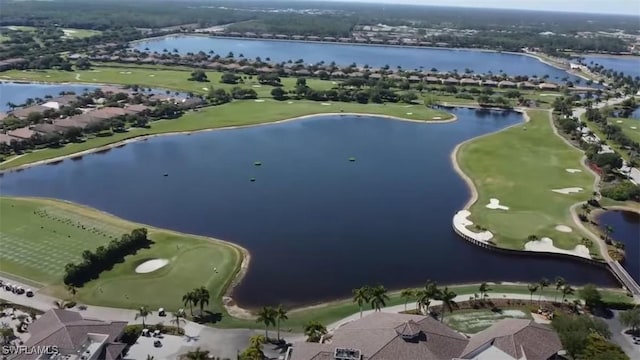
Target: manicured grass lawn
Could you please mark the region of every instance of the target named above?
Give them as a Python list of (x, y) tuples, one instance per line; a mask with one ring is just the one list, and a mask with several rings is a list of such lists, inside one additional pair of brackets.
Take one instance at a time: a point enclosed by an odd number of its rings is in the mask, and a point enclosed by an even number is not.
[(85, 38), (101, 34), (101, 31), (94, 30), (80, 29), (66, 28), (61, 30), (65, 33), (65, 37), (72, 38)]
[(613, 125), (619, 126), (622, 130), (622, 132), (626, 135), (632, 140), (636, 142), (640, 143), (640, 119), (626, 118), (608, 118), (608, 122)]
[(305, 115), (344, 111), (348, 112), (378, 114), (396, 116), (416, 120), (430, 120), (438, 117), (445, 119), (452, 117), (448, 113), (428, 108), (422, 105), (390, 104), (383, 105), (377, 104), (335, 103), (328, 105), (323, 105), (319, 102), (305, 101), (277, 101), (270, 99), (264, 99), (264, 103), (251, 100), (237, 101), (219, 106), (205, 108), (195, 112), (190, 112), (177, 119), (152, 122), (149, 129), (133, 128), (124, 133), (117, 133), (108, 137), (94, 137), (82, 143), (72, 143), (60, 148), (38, 150), (0, 164), (0, 169), (5, 169), (33, 162), (67, 155), (117, 142), (126, 139), (144, 135), (197, 130), (264, 123)]
[(526, 319), (532, 319), (531, 315), (527, 310), (519, 309), (504, 309), (500, 312), (494, 312), (490, 310), (461, 310), (446, 314), (444, 320), (445, 323), (454, 329), (467, 334), (475, 334), (491, 326), (501, 320), (509, 318)]
[[(479, 194), (479, 199), (471, 208), (471, 221), (493, 232), (498, 245), (514, 249), (523, 249), (529, 235), (536, 235), (540, 237), (550, 237), (558, 248), (572, 249), (579, 244), (582, 236), (576, 229), (570, 233), (560, 232), (554, 229), (556, 225), (566, 225), (574, 228), (569, 209), (571, 205), (588, 200), (593, 190), (594, 177), (581, 166), (582, 153), (565, 143), (552, 132), (548, 111), (529, 111), (532, 120), (528, 123), (516, 126), (499, 133), (477, 139), (463, 145), (456, 156), (462, 169), (474, 182)], [(485, 207), (491, 198), (499, 199), (501, 205), (508, 206), (510, 210), (493, 210)], [(551, 189), (560, 189), (580, 186), (583, 190), (579, 193), (567, 194), (554, 193)], [(581, 173), (567, 173), (566, 168), (582, 169)]]
[[(173, 309), (181, 308), (181, 296), (196, 287), (205, 286), (211, 291), (211, 304), (218, 304), (222, 295), (239, 269), (242, 258), (240, 250), (230, 244), (200, 237), (147, 227), (149, 231), (149, 237), (154, 243), (148, 248), (126, 257), (123, 263), (116, 264), (114, 268), (79, 289), (76, 299), (85, 303), (126, 308), (133, 308), (143, 305)], [(46, 286), (43, 291), (64, 298), (68, 296), (61, 283), (65, 263), (80, 260), (81, 252), (105, 244), (112, 239), (99, 232), (119, 236), (143, 225), (132, 223), (86, 207), (56, 200), (29, 198), (10, 198), (2, 197), (0, 201), (1, 218), (0, 223), (0, 271), (41, 282)], [(170, 263), (159, 270), (146, 274), (137, 274), (134, 269), (142, 262), (156, 258), (169, 259)], [(43, 217), (33, 213), (44, 211), (51, 215)], [(84, 225), (85, 230), (74, 225), (78, 222)]]

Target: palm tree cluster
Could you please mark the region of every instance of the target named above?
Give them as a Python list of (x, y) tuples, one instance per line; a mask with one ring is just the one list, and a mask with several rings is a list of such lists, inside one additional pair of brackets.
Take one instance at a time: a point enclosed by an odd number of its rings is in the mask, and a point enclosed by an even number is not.
[(282, 322), (288, 320), (287, 311), (280, 305), (276, 308), (265, 306), (258, 312), (256, 322), (265, 324), (265, 339), (269, 341), (268, 330), (269, 325), (276, 326), (277, 330), (277, 340), (280, 341), (280, 326)]
[(378, 285), (374, 287), (364, 286), (353, 290), (353, 302), (357, 303), (359, 307), (360, 311), (360, 317), (362, 317), (363, 305), (366, 304), (370, 304), (372, 309), (379, 311), (386, 306), (386, 301), (388, 301), (389, 297), (387, 294), (387, 290), (383, 285)]
[(261, 335), (257, 335), (251, 337), (249, 341), (249, 345), (238, 357), (239, 360), (263, 360), (264, 358), (263, 345), (266, 341), (265, 337)]
[(193, 306), (200, 306), (200, 312), (199, 316), (203, 318), (204, 312), (204, 306), (209, 305), (210, 295), (208, 290), (203, 286), (190, 291), (183, 295), (182, 300), (185, 306), (189, 306), (190, 312), (191, 317), (193, 317)]
[(424, 312), (429, 313), (429, 309), (432, 300), (437, 300), (442, 302), (442, 313), (440, 319), (443, 322), (445, 311), (452, 312), (457, 304), (454, 300), (457, 295), (455, 292), (446, 287), (443, 289), (439, 289), (436, 282), (428, 280), (424, 288), (417, 291), (416, 294), (416, 304), (419, 312), (423, 312), (424, 307)]
[(318, 342), (321, 338), (324, 335), (328, 332), (325, 326), (319, 322), (314, 320), (310, 320), (304, 327), (304, 333), (307, 337), (307, 342)]

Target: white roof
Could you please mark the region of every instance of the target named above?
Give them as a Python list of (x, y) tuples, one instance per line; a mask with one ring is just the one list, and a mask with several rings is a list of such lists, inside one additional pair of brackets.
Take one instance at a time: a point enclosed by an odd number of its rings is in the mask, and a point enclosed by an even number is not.
[(47, 107), (53, 109), (59, 110), (60, 106), (61, 105), (57, 102), (51, 101), (49, 102), (45, 102), (47, 103), (42, 104), (42, 106)]

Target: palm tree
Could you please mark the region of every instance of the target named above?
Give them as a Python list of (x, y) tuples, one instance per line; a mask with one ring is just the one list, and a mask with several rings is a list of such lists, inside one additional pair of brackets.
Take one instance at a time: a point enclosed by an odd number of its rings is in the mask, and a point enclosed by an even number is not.
[(182, 323), (180, 322), (185, 323), (185, 321), (184, 319), (186, 314), (185, 313), (183, 309), (179, 309), (179, 310), (173, 313), (173, 318), (170, 322), (175, 323), (178, 328), (179, 330), (180, 328), (180, 324)]
[(154, 356), (150, 355), (149, 353), (146, 358), (146, 360), (155, 360)]
[(446, 286), (440, 293), (438, 297), (438, 299), (442, 301), (442, 309), (441, 322), (442, 322), (444, 317), (445, 311), (445, 309), (447, 309), (451, 312), (453, 312), (453, 308), (456, 304), (456, 303), (453, 299), (458, 295), (454, 292), (449, 290)]
[(425, 286), (425, 292), (424, 294), (425, 296), (423, 304), (425, 305), (426, 309), (425, 309), (427, 313), (429, 312), (429, 308), (431, 300), (439, 298), (441, 291), (437, 286), (437, 283), (430, 280), (428, 280)]
[(257, 323), (263, 323), (265, 326), (265, 338), (268, 339), (268, 326), (271, 325), (275, 325), (276, 319), (276, 310), (271, 307), (264, 306), (261, 311), (257, 314), (258, 316), (256, 320)]
[(326, 334), (327, 330), (325, 326), (315, 320), (311, 320), (311, 321), (304, 325), (304, 334), (308, 337), (307, 341), (312, 342), (318, 342), (321, 336)]
[(530, 293), (530, 303), (532, 303), (532, 299), (533, 293), (535, 293), (538, 289), (538, 284), (537, 284), (532, 283), (528, 285), (528, 289)]
[(77, 288), (72, 285), (65, 285), (65, 289), (70, 293), (72, 299), (74, 298), (77, 292)]
[(185, 306), (189, 306), (190, 310), (190, 314), (193, 318), (193, 305), (197, 305), (198, 301), (196, 297), (195, 291), (190, 291), (183, 295), (182, 299), (183, 303)]
[(209, 292), (204, 286), (199, 288), (195, 289), (195, 296), (199, 305), (200, 309), (200, 316), (203, 317), (204, 315), (203, 310), (204, 312), (204, 306), (209, 304), (210, 296)]
[(360, 313), (360, 318), (362, 318), (362, 311), (363, 304), (368, 303), (369, 303), (371, 297), (370, 294), (370, 288), (367, 286), (363, 286), (363, 287), (355, 289), (354, 288), (352, 292), (353, 294), (353, 302), (357, 303), (359, 307)]
[(249, 360), (260, 360), (264, 359), (263, 345), (266, 340), (263, 335), (252, 336), (249, 340), (249, 347), (245, 349), (242, 353), (239, 358)]
[(605, 242), (607, 242), (607, 244), (610, 240), (610, 235), (614, 232), (614, 228), (610, 225), (605, 225), (604, 231), (605, 237)]
[(66, 309), (69, 304), (69, 302), (65, 300), (56, 300), (52, 303), (56, 306), (57, 309)]
[(539, 280), (538, 284), (540, 289), (539, 299), (539, 303), (540, 305), (542, 293), (545, 287), (548, 287), (550, 284), (549, 280), (545, 278), (543, 278)]
[(205, 360), (209, 359), (209, 351), (205, 351), (201, 350), (199, 346), (195, 351), (191, 351), (186, 354), (185, 358), (189, 360)]
[(144, 329), (145, 327), (145, 321), (146, 317), (152, 314), (152, 311), (148, 310), (149, 309), (145, 306), (141, 306), (138, 310), (138, 313), (135, 314), (135, 319), (141, 318), (142, 320), (142, 325)]
[(565, 300), (567, 296), (572, 295), (573, 295), (575, 291), (570, 285), (567, 284), (563, 286), (561, 290), (562, 296), (562, 302), (564, 303)]
[(555, 278), (555, 287), (554, 302), (558, 301), (557, 300), (557, 294), (559, 290), (563, 288), (566, 284), (566, 280), (563, 278), (559, 276)]
[(488, 291), (492, 290), (486, 282), (484, 282), (480, 284), (479, 289), (480, 295), (483, 300), (487, 297), (488, 297)]
[(277, 331), (277, 339), (280, 340), (280, 323), (285, 321), (288, 320), (287, 311), (281, 306), (283, 305), (279, 305), (275, 310), (275, 315)]
[(405, 301), (404, 304), (404, 310), (406, 313), (407, 309), (407, 304), (409, 300), (415, 297), (416, 293), (413, 289), (403, 289), (401, 293), (401, 297), (403, 297)]
[(390, 299), (387, 294), (387, 289), (383, 285), (379, 285), (371, 289), (371, 307), (376, 311), (380, 311), (381, 308), (386, 306), (386, 301)]

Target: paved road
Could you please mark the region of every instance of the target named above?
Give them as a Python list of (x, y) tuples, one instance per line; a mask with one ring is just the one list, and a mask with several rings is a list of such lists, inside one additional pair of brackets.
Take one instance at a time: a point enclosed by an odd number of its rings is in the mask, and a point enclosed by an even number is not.
[(626, 329), (620, 322), (619, 317), (620, 311), (613, 310), (614, 317), (610, 318), (600, 318), (608, 325), (610, 330), (612, 334), (611, 340), (615, 343), (619, 345), (630, 358), (630, 359), (635, 360), (640, 359), (640, 345), (633, 344), (632, 339), (629, 335), (623, 334)]
[[(222, 329), (214, 328), (187, 321), (183, 326), (185, 330), (185, 336), (179, 350), (184, 352), (200, 347), (203, 349), (210, 350), (212, 355), (224, 358), (236, 359), (237, 350), (242, 350), (248, 346), (250, 337), (257, 334), (264, 334), (264, 330), (248, 329)], [(87, 306), (86, 310), (71, 309), (81, 313), (82, 317), (107, 321), (125, 321), (131, 324), (141, 324), (143, 319), (134, 319), (137, 311), (129, 309), (123, 309), (95, 306)], [(0, 298), (18, 304), (44, 311), (57, 308), (54, 303), (57, 299), (36, 291), (33, 297), (29, 298), (24, 295), (17, 295), (2, 289), (0, 293)], [(171, 323), (172, 315), (168, 312), (166, 317), (160, 317), (156, 311), (145, 319), (145, 324), (155, 324), (162, 323), (168, 325), (176, 325)], [(304, 341), (304, 334), (280, 332), (287, 342)], [(276, 358), (281, 354), (269, 346), (265, 346), (265, 353), (272, 358)], [(29, 287), (12, 280), (0, 277), (0, 280), (28, 288)], [(166, 348), (167, 352), (174, 352), (178, 350)]]

